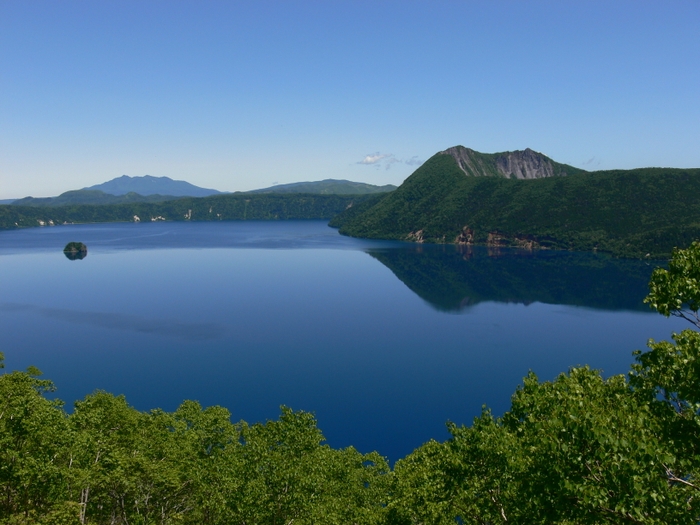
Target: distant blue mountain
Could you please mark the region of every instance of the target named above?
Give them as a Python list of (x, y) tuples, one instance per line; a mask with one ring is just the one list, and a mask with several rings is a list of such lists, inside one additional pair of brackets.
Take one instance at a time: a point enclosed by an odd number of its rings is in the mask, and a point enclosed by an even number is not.
[(83, 190), (98, 190), (111, 195), (124, 195), (128, 193), (136, 193), (143, 196), (152, 195), (165, 195), (179, 197), (189, 196), (190, 197), (204, 197), (223, 193), (217, 190), (202, 188), (191, 184), (185, 181), (174, 180), (168, 177), (154, 177), (149, 175), (132, 177), (124, 175), (103, 183), (85, 188)]

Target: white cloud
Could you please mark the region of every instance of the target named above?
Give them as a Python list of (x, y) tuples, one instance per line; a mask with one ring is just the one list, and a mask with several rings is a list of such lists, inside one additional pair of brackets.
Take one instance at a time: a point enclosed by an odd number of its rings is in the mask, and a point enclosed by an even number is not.
[(373, 165), (379, 163), (384, 159), (393, 157), (393, 154), (382, 154), (378, 152), (372, 154), (366, 155), (363, 160), (356, 163), (358, 164)]
[(403, 163), (410, 166), (419, 166), (424, 162), (417, 157), (416, 155), (406, 160), (400, 159), (393, 154), (389, 154), (377, 152), (375, 153), (366, 155), (362, 160), (357, 162), (356, 164), (367, 165), (374, 166), (377, 170), (382, 166), (387, 170), (389, 170), (393, 164), (399, 163)]
[(424, 161), (420, 160), (419, 160), (417, 156), (414, 156), (404, 161), (406, 165), (413, 166), (418, 166), (422, 165)]

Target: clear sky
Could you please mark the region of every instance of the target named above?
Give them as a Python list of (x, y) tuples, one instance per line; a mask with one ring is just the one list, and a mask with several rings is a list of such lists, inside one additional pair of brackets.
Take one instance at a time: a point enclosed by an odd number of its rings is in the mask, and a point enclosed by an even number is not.
[(278, 183), (339, 178), (378, 184), (399, 184), (422, 162), (438, 151), (459, 144), (484, 152), (533, 148), (560, 162), (592, 170), (649, 166), (700, 167), (700, 2), (623, 0), (483, 1), (264, 1), (110, 1), (0, 0), (0, 198), (50, 196), (106, 181), (123, 174), (165, 176), (224, 191), (248, 190)]

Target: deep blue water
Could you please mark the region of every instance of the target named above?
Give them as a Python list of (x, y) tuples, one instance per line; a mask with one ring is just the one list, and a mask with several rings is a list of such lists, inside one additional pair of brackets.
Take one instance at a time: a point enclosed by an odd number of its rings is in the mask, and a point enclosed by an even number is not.
[[(231, 411), (233, 420), (262, 421), (278, 417), (280, 404), (314, 412), (331, 447), (354, 446), (363, 452), (376, 450), (395, 461), (429, 439), (446, 439), (445, 421), (469, 424), (485, 403), (498, 414), (508, 409), (510, 396), (529, 369), (548, 380), (571, 366), (587, 364), (609, 375), (627, 372), (632, 361), (631, 351), (644, 348), (648, 338), (667, 339), (684, 325), (651, 312), (641, 303), (653, 264), (635, 261), (620, 261), (592, 254), (473, 250), (346, 238), (320, 221), (110, 224), (53, 227), (0, 232), (0, 347), (9, 370), (35, 365), (57, 384), (57, 395), (69, 404), (98, 388), (124, 396), (137, 408), (174, 410), (183, 399), (196, 399), (204, 405), (223, 405)], [(89, 249), (87, 258), (70, 262), (61, 251), (68, 241), (83, 241)]]

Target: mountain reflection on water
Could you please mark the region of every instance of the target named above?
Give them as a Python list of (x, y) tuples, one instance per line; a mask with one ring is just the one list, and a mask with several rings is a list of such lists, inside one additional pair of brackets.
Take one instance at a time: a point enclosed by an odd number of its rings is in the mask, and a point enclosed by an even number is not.
[[(229, 408), (234, 421), (262, 422), (279, 417), (279, 405), (314, 412), (330, 446), (378, 452), (396, 461), (430, 439), (449, 439), (445, 421), (468, 425), (487, 404), (497, 416), (509, 408), (512, 393), (529, 370), (548, 381), (572, 366), (589, 365), (608, 376), (628, 372), (634, 349), (643, 349), (647, 339), (663, 340), (684, 327), (682, 320), (660, 316), (642, 303), (655, 262), (620, 260), (596, 254), (548, 251), (524, 252), (360, 239), (343, 236), (322, 221), (159, 222), (71, 225), (0, 232), (0, 336), (8, 371), (36, 365), (58, 386), (58, 397), (70, 403), (98, 389), (122, 395), (138, 410), (175, 410), (184, 399), (195, 399), (203, 405)], [(68, 261), (61, 253), (67, 242), (78, 239), (90, 248), (90, 256), (80, 262)]]
[(644, 261), (613, 258), (603, 254), (557, 251), (528, 251), (512, 249), (495, 250), (483, 247), (444, 245), (419, 245), (398, 249), (371, 249), (366, 252), (386, 266), (411, 290), (437, 310), (448, 312), (459, 312), (479, 303), (489, 301), (528, 304), (535, 302), (585, 307), (602, 310), (651, 311), (643, 301), (648, 292), (648, 285), (652, 270), (661, 264), (657, 261)]

